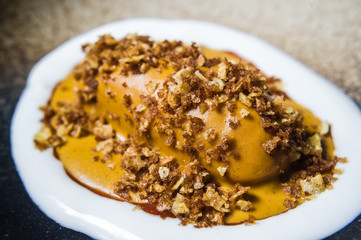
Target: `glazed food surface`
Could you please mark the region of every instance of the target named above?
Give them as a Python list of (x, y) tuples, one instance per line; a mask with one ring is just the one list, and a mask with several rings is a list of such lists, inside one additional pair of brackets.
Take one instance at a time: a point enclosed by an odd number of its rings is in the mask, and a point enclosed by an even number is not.
[(35, 144), (40, 149), (54, 147), (57, 156), (62, 162), (66, 171), (73, 179), (97, 193), (119, 200), (139, 204), (146, 211), (164, 216), (177, 216), (183, 224), (192, 223), (199, 227), (204, 227), (222, 224), (248, 223), (284, 212), (295, 207), (309, 197), (331, 185), (334, 166), (339, 159), (333, 156), (333, 145), (328, 125), (322, 122), (309, 111), (291, 100), (285, 99), (277, 84), (279, 80), (267, 77), (250, 63), (231, 53), (174, 42), (155, 42), (146, 37), (133, 35), (117, 41), (110, 36), (103, 36), (95, 45), (85, 45), (86, 57), (64, 80), (57, 85), (47, 105), (43, 107), (44, 115), (43, 128), (35, 138)]

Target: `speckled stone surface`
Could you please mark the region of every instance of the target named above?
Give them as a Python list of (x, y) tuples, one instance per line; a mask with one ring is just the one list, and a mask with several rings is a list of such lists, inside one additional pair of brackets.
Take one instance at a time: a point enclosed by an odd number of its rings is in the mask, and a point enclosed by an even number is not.
[[(20, 1), (16, 0), (0, 0), (0, 146), (0, 239), (90, 239), (87, 236), (62, 227), (41, 213), (27, 195), (17, 174), (10, 154), (9, 133), (10, 120), (16, 103), (26, 82), (26, 78), (33, 65), (44, 55), (65, 41), (79, 34), (105, 23), (128, 18), (143, 17), (170, 18), (187, 18), (203, 20), (224, 24), (253, 34), (273, 44), (299, 60), (337, 85), (361, 107), (361, 4), (360, 0), (336, 1), (296, 1), (278, 0), (274, 1), (260, 0), (253, 1), (221, 0), (177, 0), (173, 1), (161, 0), (80, 0), (76, 1), (68, 0), (59, 1), (47, 0)], [(333, 240), (340, 239), (361, 239), (361, 216), (352, 223), (352, 224), (329, 238)]]

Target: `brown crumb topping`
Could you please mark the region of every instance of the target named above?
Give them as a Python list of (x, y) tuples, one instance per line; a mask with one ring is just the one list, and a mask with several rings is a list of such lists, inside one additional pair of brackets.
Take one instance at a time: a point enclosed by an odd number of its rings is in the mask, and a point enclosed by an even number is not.
[(179, 165), (175, 159), (171, 157), (162, 157), (146, 143), (140, 144), (132, 138), (130, 138), (120, 144), (124, 153), (122, 157), (122, 165), (124, 168), (124, 175), (116, 185), (116, 193), (126, 201), (135, 202), (140, 198), (151, 204), (156, 204), (158, 211), (169, 211), (175, 216), (180, 219), (183, 225), (191, 223), (198, 227), (205, 227), (222, 224), (224, 223), (224, 217), (230, 212), (232, 208), (237, 208), (247, 212), (251, 204), (244, 200), (243, 196), (250, 188), (239, 185), (235, 185), (233, 189), (228, 192), (223, 190), (206, 169), (196, 160), (191, 162), (183, 167)]
[[(285, 152), (292, 161), (291, 171), (281, 174), (284, 185), (284, 192), (290, 196), (283, 203), (288, 210), (294, 208), (299, 204), (297, 198), (320, 193), (330, 186), (334, 180), (332, 176), (336, 163), (343, 160), (337, 157), (331, 158), (324, 150), (322, 137), (330, 133), (330, 126), (324, 122), (317, 133), (307, 129), (299, 112), (284, 104), (284, 95), (276, 85), (278, 79), (266, 76), (252, 65), (218, 58), (207, 58), (196, 44), (187, 45), (179, 41), (153, 41), (147, 36), (129, 35), (117, 41), (111, 35), (104, 35), (94, 44), (84, 44), (83, 49), (86, 54), (85, 60), (76, 67), (73, 72), (76, 80), (84, 83), (84, 88), (76, 90), (77, 103), (59, 102), (57, 108), (53, 108), (49, 103), (40, 109), (45, 113), (42, 120), (43, 126), (34, 139), (36, 147), (41, 150), (66, 144), (67, 137), (81, 138), (90, 134), (95, 136), (97, 144), (94, 150), (102, 156), (95, 156), (92, 160), (107, 163), (109, 168), (121, 167), (124, 173), (115, 185), (115, 193), (125, 201), (154, 205), (159, 212), (168, 212), (180, 219), (182, 225), (193, 224), (197, 227), (207, 227), (223, 224), (228, 214), (234, 210), (249, 211), (252, 207), (252, 202), (243, 198), (251, 188), (237, 183), (229, 190), (225, 190), (206, 169), (200, 162), (200, 152), (204, 153), (208, 165), (215, 161), (222, 162), (222, 166), (217, 168), (220, 177), (226, 177), (228, 169), (228, 156), (239, 160), (240, 156), (234, 146), (235, 140), (226, 135), (222, 135), (213, 128), (208, 128), (202, 119), (186, 114), (192, 111), (199, 111), (202, 115), (209, 111), (219, 111), (223, 106), (230, 116), (225, 121), (232, 130), (241, 126), (241, 119), (248, 118), (250, 113), (246, 108), (255, 110), (261, 118), (262, 128), (274, 137), (262, 144), (264, 151), (271, 155)], [(112, 76), (114, 72), (123, 76), (146, 73), (152, 69), (159, 71), (170, 68), (175, 71), (162, 83), (149, 82), (145, 85), (147, 94), (140, 96), (141, 103), (136, 105), (129, 93), (122, 96), (121, 102), (128, 110), (122, 117), (108, 112), (103, 116), (87, 114), (82, 107), (98, 103), (98, 94), (103, 94), (114, 99), (118, 94), (107, 88), (103, 93), (98, 92), (100, 80), (105, 84), (113, 80)], [(152, 130), (165, 138), (164, 144), (185, 153), (191, 158), (183, 167), (173, 156), (161, 156), (157, 150), (149, 144)], [(125, 139), (119, 139), (109, 120), (117, 120), (121, 118), (130, 123), (136, 128), (136, 132)], [(108, 163), (115, 154), (121, 154), (121, 166), (115, 166)], [(195, 134), (202, 134), (205, 140), (195, 142)], [(245, 224), (254, 224), (255, 217), (250, 215)], [(244, 105), (243, 109), (237, 109), (237, 103)], [(122, 87), (127, 88), (127, 84), (123, 82)]]

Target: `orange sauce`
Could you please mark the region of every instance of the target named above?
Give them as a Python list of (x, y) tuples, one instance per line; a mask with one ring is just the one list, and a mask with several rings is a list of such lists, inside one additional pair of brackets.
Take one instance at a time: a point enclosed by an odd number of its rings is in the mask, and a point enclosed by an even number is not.
[[(191, 111), (187, 114), (201, 118), (206, 125), (206, 129), (213, 128), (217, 129), (219, 135), (227, 135), (236, 140), (236, 148), (240, 155), (239, 159), (230, 158), (227, 173), (223, 178), (216, 169), (225, 163), (215, 162), (206, 167), (223, 187), (229, 188), (236, 183), (253, 186), (246, 196), (253, 202), (251, 210), (247, 212), (237, 211), (231, 212), (225, 223), (232, 224), (243, 222), (252, 214), (258, 220), (287, 211), (282, 202), (288, 197), (283, 191), (281, 184), (278, 178), (279, 170), (276, 163), (277, 159), (267, 154), (260, 145), (271, 138), (270, 134), (266, 133), (261, 125), (260, 117), (256, 111), (237, 102), (237, 112), (243, 108), (250, 112), (248, 117), (241, 119), (240, 125), (235, 129), (231, 129), (226, 122), (229, 112), (225, 111), (208, 111), (203, 114), (197, 109)], [(96, 190), (103, 195), (116, 199), (121, 200), (113, 191), (114, 185), (120, 178), (122, 171), (120, 164), (121, 156), (118, 154), (113, 156), (109, 162), (103, 163), (93, 159), (101, 154), (94, 151), (96, 144), (94, 136), (79, 138), (68, 137), (67, 143), (55, 149), (67, 172), (75, 179), (83, 185)], [(109, 121), (115, 131), (125, 138), (136, 131), (134, 121), (126, 121), (124, 114), (132, 116), (122, 102), (123, 94), (130, 94), (134, 105), (140, 104), (140, 95), (146, 93), (146, 85), (151, 81), (159, 83), (163, 81), (172, 73), (171, 69), (164, 70), (160, 73), (152, 69), (148, 73), (141, 75), (131, 75), (125, 78), (115, 71), (112, 75), (114, 81), (110, 81), (106, 84), (99, 80), (97, 103), (85, 106), (85, 111), (90, 114), (102, 115), (109, 113), (117, 114), (120, 118)], [(66, 100), (72, 102), (76, 102), (74, 88), (82, 88), (82, 84), (75, 79), (72, 73), (66, 79), (59, 84), (55, 90), (51, 99), (52, 108), (57, 109), (56, 102)], [(182, 152), (164, 144), (165, 138), (152, 130), (150, 144), (158, 149), (162, 156), (174, 156), (181, 165), (190, 160), (189, 156)], [(286, 104), (302, 112), (305, 124), (314, 131), (322, 122), (308, 110), (290, 100), (286, 100)], [(207, 49), (203, 49), (207, 58), (216, 56), (240, 60), (234, 54)], [(109, 90), (117, 94), (111, 98), (104, 93)], [(195, 137), (197, 142), (204, 139), (203, 132)], [(332, 141), (328, 141), (330, 152), (333, 150)], [(144, 209), (150, 209), (149, 212), (155, 213), (150, 206), (146, 207), (142, 205)], [(201, 163), (204, 163), (205, 155), (201, 156)], [(205, 148), (212, 148), (210, 144), (206, 143)], [(141, 200), (135, 203), (142, 204)], [(127, 87), (122, 86), (125, 82)]]

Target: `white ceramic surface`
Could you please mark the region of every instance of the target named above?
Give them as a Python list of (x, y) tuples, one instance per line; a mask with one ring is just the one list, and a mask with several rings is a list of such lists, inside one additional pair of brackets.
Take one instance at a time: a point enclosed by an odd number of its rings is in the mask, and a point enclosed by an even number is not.
[[(29, 74), (26, 87), (19, 101), (12, 121), (11, 132), (12, 153), (19, 173), (28, 193), (41, 210), (60, 224), (66, 227), (82, 232), (99, 239), (148, 239), (152, 240), (173, 239), (218, 239), (222, 238), (257, 239), (319, 239), (338, 231), (361, 213), (361, 192), (359, 188), (361, 184), (361, 112), (353, 101), (328, 81), (299, 62), (268, 43), (246, 33), (226, 27), (211, 23), (189, 20), (131, 19), (107, 24), (72, 39), (66, 42), (41, 59)], [(133, 211), (134, 206), (99, 196), (78, 185), (67, 177), (60, 162), (54, 159), (50, 150), (43, 152), (35, 150), (32, 139), (39, 129), (42, 114), (37, 108), (46, 102), (55, 84), (66, 76), (75, 64), (82, 59), (81, 45), (87, 42), (95, 42), (100, 35), (108, 33), (119, 39), (129, 33), (146, 34), (157, 40), (168, 39), (175, 39), (187, 42), (194, 41), (201, 45), (224, 50), (230, 50), (251, 61), (265, 73), (282, 79), (287, 93), (294, 99), (310, 109), (323, 120), (331, 122), (337, 156), (346, 156), (350, 162), (338, 166), (345, 171), (334, 185), (334, 189), (325, 191), (316, 199), (306, 203), (284, 214), (259, 221), (253, 226), (222, 226), (205, 229), (196, 229), (191, 226), (178, 226), (178, 219), (163, 219), (140, 211)]]

